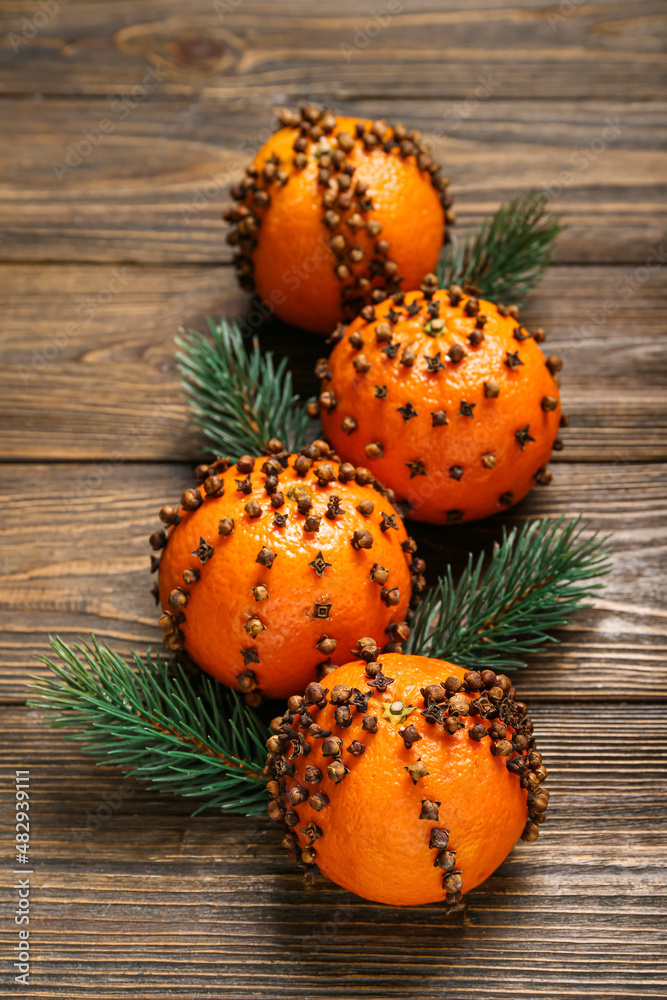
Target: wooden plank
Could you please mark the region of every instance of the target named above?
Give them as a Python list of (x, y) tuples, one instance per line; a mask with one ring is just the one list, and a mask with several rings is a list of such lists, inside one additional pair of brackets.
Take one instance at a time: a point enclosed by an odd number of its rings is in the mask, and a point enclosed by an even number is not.
[[(193, 985), (213, 998), (313, 997), (414, 997), (416, 992), (430, 1000), (452, 991), (464, 1000), (485, 996), (576, 997), (664, 997), (664, 949), (667, 884), (663, 810), (667, 748), (662, 706), (646, 703), (618, 708), (596, 704), (573, 706), (556, 702), (531, 712), (549, 771), (549, 816), (537, 844), (519, 845), (491, 878), (470, 895), (466, 921), (457, 924), (437, 906), (392, 908), (369, 903), (320, 878), (311, 888), (284, 858), (278, 827), (267, 820), (205, 814), (191, 819), (187, 802), (146, 792), (81, 756), (73, 744), (41, 725), (39, 713), (16, 707), (1, 709), (0, 768), (3, 802), (9, 800), (9, 776), (17, 766), (31, 768), (31, 833), (34, 852), (31, 996), (82, 1000), (94, 990), (101, 999), (128, 995), (192, 997)], [(5, 844), (11, 836), (6, 808), (0, 818), (0, 834)], [(14, 932), (7, 923), (0, 932), (3, 944), (14, 945)], [(613, 739), (620, 725), (633, 739)]]
[[(247, 308), (247, 297), (238, 291), (230, 268), (170, 268), (55, 265), (39, 269), (24, 265), (7, 265), (0, 283), (0, 308), (5, 319), (0, 334), (0, 413), (3, 423), (0, 457), (17, 460), (95, 460), (101, 462), (175, 460), (195, 461), (203, 444), (189, 422), (171, 358), (178, 326), (205, 328), (204, 315), (239, 314)], [(566, 446), (557, 461), (647, 462), (667, 459), (667, 410), (664, 392), (667, 361), (661, 342), (665, 290), (659, 273), (619, 267), (574, 268), (554, 267), (531, 297), (524, 322), (548, 329), (547, 349), (564, 357), (563, 400), (573, 424), (563, 435)], [(328, 351), (322, 338), (303, 336), (277, 324), (261, 332), (263, 346), (290, 357), (299, 390), (309, 396), (317, 389), (312, 373), (316, 359)]]
[(205, 328), (204, 315), (233, 315), (240, 312), (248, 299), (238, 290), (230, 268), (166, 269), (86, 266), (44, 267), (22, 266), (6, 270), (1, 293), (9, 296), (8, 308), (13, 316), (2, 336), (6, 382), (1, 392), (3, 414), (11, 425), (12, 444), (6, 452), (22, 458), (42, 456), (54, 459), (97, 458), (104, 462), (194, 457), (202, 443), (190, 425), (171, 359), (179, 326)]
[[(228, 187), (273, 129), (275, 104), (287, 102), (270, 95), (253, 101), (162, 99), (156, 94), (130, 109), (114, 98), (0, 101), (0, 132), (8, 138), (0, 155), (0, 260), (112, 262), (223, 263), (232, 259), (219, 213), (229, 200)], [(532, 100), (509, 101), (499, 87), (488, 99), (468, 104), (444, 99), (387, 101), (358, 98), (335, 104), (339, 111), (371, 117), (389, 116), (434, 134), (434, 150), (450, 175), (461, 225), (476, 224), (504, 200), (533, 187), (546, 190), (568, 226), (559, 243), (558, 258), (563, 263), (609, 262), (642, 264), (664, 238), (665, 110), (664, 103), (591, 100)]]
[[(162, 647), (156, 609), (150, 593), (148, 534), (158, 526), (157, 512), (162, 503), (174, 501), (190, 481), (187, 466), (119, 463), (101, 467), (97, 475), (88, 464), (6, 464), (0, 498), (3, 513), (0, 537), (5, 583), (0, 600), (0, 658), (5, 665), (0, 680), (0, 701), (24, 701), (26, 675), (37, 672), (34, 655), (48, 653), (48, 635), (56, 633), (69, 642), (92, 631), (120, 652)], [(459, 569), (470, 551), (489, 550), (504, 524), (521, 524), (527, 517), (582, 513), (590, 528), (612, 533), (613, 568), (600, 599), (557, 636), (562, 643), (539, 654), (517, 681), (524, 696), (532, 701), (598, 698), (620, 701), (667, 697), (667, 622), (663, 605), (667, 510), (665, 505), (667, 465), (564, 465), (557, 466), (552, 486), (537, 489), (506, 518), (447, 528), (411, 524), (433, 581), (449, 561)]]
[[(334, 9), (314, 3), (211, 0), (96, 3), (92, 0), (6, 0), (0, 13), (0, 177), (0, 305), (1, 510), (0, 542), (0, 839), (7, 846), (13, 838), (9, 776), (17, 766), (32, 769), (32, 997), (210, 997), (216, 1000), (266, 1000), (279, 996), (365, 999), (666, 997), (665, 701), (667, 686), (664, 589), (667, 453), (664, 335), (664, 111), (663, 7), (657, 0), (515, 1), (412, 0), (372, 38), (363, 34), (380, 7), (370, 0), (341, 0)], [(547, 328), (549, 350), (564, 356), (563, 397), (572, 419), (548, 489), (539, 489), (505, 518), (447, 529), (412, 526), (431, 576), (498, 539), (502, 524), (580, 511), (595, 529), (612, 532), (612, 570), (605, 590), (519, 678), (549, 770), (550, 816), (537, 845), (520, 844), (491, 879), (471, 894), (466, 920), (447, 918), (438, 907), (394, 908), (370, 904), (321, 879), (309, 887), (283, 856), (278, 828), (266, 820), (190, 814), (191, 803), (150, 793), (87, 758), (25, 706), (25, 680), (54, 632), (70, 640), (93, 629), (120, 652), (160, 645), (150, 596), (146, 538), (161, 502), (178, 497), (201, 448), (174, 380), (171, 343), (178, 325), (202, 327), (203, 316), (238, 313), (248, 304), (234, 286), (219, 215), (231, 180), (269, 132), (273, 107), (315, 99), (349, 113), (403, 120), (429, 133), (451, 175), (462, 229), (528, 187), (545, 188), (570, 227), (559, 242), (558, 263), (532, 299), (524, 321)], [(292, 356), (299, 390), (311, 393), (313, 361), (325, 350), (322, 342), (275, 325), (261, 332), (265, 346)], [(60, 181), (52, 168), (104, 118), (113, 126)], [(17, 941), (10, 922), (0, 929), (5, 954)]]
[(138, 7), (127, 0), (102, 6), (92, 0), (71, 0), (45, 19), (27, 10), (19, 0), (4, 3), (0, 32), (6, 38), (0, 70), (0, 88), (9, 94), (128, 94), (141, 83), (149, 65), (166, 74), (160, 90), (169, 95), (213, 95), (225, 99), (272, 94), (328, 100), (363, 94), (383, 99), (470, 96), (482, 76), (492, 74), (507, 97), (522, 99), (527, 92), (539, 98), (554, 97), (653, 100), (665, 79), (660, 44), (664, 10), (657, 0), (591, 3), (561, 7), (546, 0), (516, 0), (510, 5), (491, 0), (461, 6), (453, 0), (387, 4), (379, 8), (369, 0), (339, 0), (335, 10), (312, 3), (243, 3), (194, 0), (185, 11), (171, 0), (150, 0)]

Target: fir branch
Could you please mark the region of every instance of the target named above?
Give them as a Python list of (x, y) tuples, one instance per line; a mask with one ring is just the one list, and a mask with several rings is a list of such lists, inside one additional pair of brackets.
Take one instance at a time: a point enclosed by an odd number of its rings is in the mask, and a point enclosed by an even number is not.
[[(266, 756), (264, 727), (236, 694), (203, 674), (193, 680), (178, 662), (133, 654), (131, 665), (92, 637), (92, 645), (78, 643), (71, 647), (55, 637), (50, 644), (59, 661), (40, 656), (55, 676), (33, 679), (31, 706), (55, 713), (49, 724), (69, 730), (67, 736), (82, 743), (82, 750), (97, 757), (100, 763), (113, 764), (158, 790), (206, 800), (201, 809), (211, 805), (225, 812), (258, 815), (265, 812), (268, 791), (262, 771)], [(471, 554), (460, 581), (455, 585), (451, 567), (417, 608), (405, 652), (446, 659), (462, 666), (509, 668), (523, 665), (523, 657), (545, 642), (555, 641), (549, 631), (562, 626), (602, 586), (589, 581), (609, 571), (606, 551), (597, 535), (586, 538), (579, 519), (567, 523), (562, 519), (527, 523), (521, 531), (504, 532), (502, 543), (496, 544), (486, 572), (482, 553), (476, 561)]]
[(182, 382), (194, 411), (196, 421), (217, 452), (235, 459), (244, 454), (261, 454), (270, 440), (276, 438), (292, 451), (307, 443), (313, 425), (306, 411), (306, 405), (293, 390), (287, 358), (274, 365), (272, 353), (263, 354), (256, 339), (252, 343), (252, 349), (247, 351), (237, 322), (223, 319), (217, 324), (208, 319), (211, 339), (196, 331), (190, 331), (175, 343), (180, 349), (175, 356), (182, 378)]
[(496, 302), (521, 303), (531, 288), (540, 281), (554, 256), (556, 238), (564, 228), (559, 217), (547, 214), (548, 199), (543, 192), (531, 191), (500, 207), (494, 216), (486, 218), (478, 232), (470, 235), (460, 244), (454, 236), (444, 250), (438, 268), (438, 276), (441, 288), (453, 284), (476, 286), (484, 296)]
[(226, 812), (257, 815), (265, 813), (267, 801), (266, 782), (262, 772), (266, 757), (264, 728), (236, 694), (205, 675), (195, 684), (176, 661), (165, 662), (148, 654), (144, 660), (134, 653), (132, 667), (92, 636), (92, 645), (81, 642), (71, 647), (56, 637), (51, 639), (51, 648), (61, 662), (40, 656), (55, 676), (50, 678), (32, 678), (30, 706), (58, 713), (47, 721), (53, 726), (68, 729), (67, 736), (83, 743), (83, 751), (98, 757), (100, 763), (113, 764), (159, 791), (207, 799), (201, 809), (211, 806)]
[(602, 585), (587, 582), (610, 571), (607, 552), (597, 534), (587, 538), (578, 518), (566, 524), (561, 519), (529, 522), (519, 531), (503, 532), (503, 542), (495, 544), (488, 568), (484, 571), (484, 553), (475, 561), (472, 554), (458, 584), (454, 583), (451, 567), (421, 602), (411, 623), (412, 631), (405, 650), (450, 661), (462, 666), (515, 668), (525, 665), (523, 658), (544, 643), (558, 641), (548, 633), (553, 629), (562, 627), (573, 613), (589, 605), (585, 603)]

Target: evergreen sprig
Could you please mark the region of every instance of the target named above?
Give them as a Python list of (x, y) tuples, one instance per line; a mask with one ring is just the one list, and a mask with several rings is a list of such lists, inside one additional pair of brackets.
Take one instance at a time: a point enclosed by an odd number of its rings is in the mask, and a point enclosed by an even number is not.
[[(297, 450), (316, 436), (317, 431), (307, 414), (307, 402), (294, 392), (287, 358), (275, 364), (272, 352), (263, 353), (255, 337), (248, 349), (237, 321), (222, 318), (218, 323), (208, 319), (210, 337), (191, 329), (176, 340), (177, 350), (175, 357), (196, 420), (216, 452), (236, 459), (246, 453), (255, 454), (263, 452), (271, 438), (278, 438), (289, 450)], [(438, 268), (438, 278), (443, 287), (453, 284), (473, 285), (494, 301), (520, 302), (543, 275), (553, 257), (556, 237), (563, 228), (559, 219), (547, 213), (547, 199), (543, 193), (533, 191), (502, 206), (482, 223), (480, 230), (459, 243), (454, 236), (443, 252)]]
[(523, 666), (525, 656), (544, 643), (557, 641), (549, 631), (564, 626), (574, 612), (588, 606), (586, 602), (603, 584), (587, 582), (609, 571), (608, 553), (597, 534), (587, 537), (579, 517), (568, 523), (561, 519), (528, 522), (521, 530), (503, 531), (502, 541), (495, 544), (486, 572), (484, 552), (475, 560), (472, 554), (457, 584), (450, 568), (421, 602), (411, 623), (412, 631), (405, 651), (448, 660), (462, 666), (507, 668)]
[(460, 242), (454, 236), (443, 252), (438, 268), (438, 276), (441, 288), (454, 284), (476, 286), (484, 296), (496, 302), (520, 304), (530, 290), (540, 281), (554, 256), (556, 238), (564, 228), (559, 218), (547, 212), (548, 200), (543, 192), (531, 191), (500, 207), (494, 215), (486, 218), (478, 231)]
[(262, 454), (271, 438), (277, 438), (290, 450), (301, 448), (307, 441), (312, 425), (306, 411), (306, 403), (293, 391), (292, 378), (286, 357), (275, 365), (272, 352), (261, 353), (256, 337), (248, 351), (237, 322), (223, 318), (218, 324), (208, 319), (211, 339), (197, 331), (190, 331), (175, 342), (179, 349), (175, 357), (182, 376), (181, 380), (194, 411), (196, 421), (217, 452), (237, 460), (242, 454)]
[(72, 648), (58, 638), (51, 638), (51, 647), (59, 661), (40, 656), (55, 677), (32, 679), (30, 706), (57, 713), (48, 719), (51, 726), (68, 728), (67, 737), (81, 742), (83, 751), (99, 758), (101, 763), (117, 765), (132, 776), (161, 791), (207, 800), (201, 808), (212, 806), (226, 812), (256, 815), (265, 813), (267, 801), (266, 780), (261, 773), (266, 759), (265, 741), (268, 735), (256, 716), (235, 693), (203, 674), (194, 681), (175, 660), (165, 661), (148, 653), (144, 659), (133, 653), (131, 666), (92, 636), (91, 645), (79, 641)]
[[(143, 659), (133, 652), (131, 665), (93, 638), (91, 646), (82, 642), (69, 646), (56, 637), (50, 643), (58, 661), (40, 656), (55, 676), (32, 679), (30, 705), (55, 713), (49, 721), (53, 726), (66, 728), (69, 737), (82, 743), (83, 750), (162, 791), (206, 800), (201, 808), (216, 807), (227, 813), (264, 814), (268, 795), (262, 771), (266, 756), (264, 727), (237, 694), (205, 675), (189, 676), (176, 660), (162, 660), (149, 654)], [(509, 668), (523, 665), (523, 658), (545, 642), (556, 641), (549, 631), (562, 626), (602, 584), (589, 582), (608, 571), (607, 553), (597, 535), (586, 537), (579, 519), (568, 523), (563, 519), (532, 522), (507, 534), (496, 544), (485, 572), (483, 554), (476, 560), (471, 556), (459, 582), (455, 584), (451, 567), (417, 608), (405, 651), (448, 660), (462, 666)]]

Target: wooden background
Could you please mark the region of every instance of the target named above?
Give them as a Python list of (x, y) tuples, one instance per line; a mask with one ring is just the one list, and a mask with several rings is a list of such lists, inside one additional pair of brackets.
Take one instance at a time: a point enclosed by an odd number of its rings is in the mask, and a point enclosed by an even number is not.
[[(18, 766), (32, 771), (34, 854), (31, 987), (13, 987), (6, 956), (16, 940), (13, 923), (4, 924), (0, 995), (77, 998), (326, 998), (665, 997), (667, 612), (664, 603), (667, 523), (667, 434), (664, 271), (665, 117), (664, 5), (657, 0), (513, 0), (367, 2), (156, 0), (4, 0), (0, 12), (0, 360), (1, 456), (0, 728), (3, 784)], [(451, 177), (462, 229), (530, 185), (547, 189), (569, 227), (560, 242), (557, 263), (531, 299), (525, 322), (546, 327), (550, 346), (566, 359), (562, 394), (573, 421), (550, 488), (537, 490), (504, 520), (582, 511), (593, 528), (612, 532), (613, 568), (603, 595), (520, 678), (550, 771), (552, 806), (537, 845), (520, 844), (493, 877), (470, 895), (466, 922), (447, 920), (438, 906), (398, 909), (372, 905), (324, 881), (307, 888), (279, 849), (279, 831), (268, 821), (189, 816), (189, 805), (146, 792), (87, 760), (25, 705), (25, 680), (54, 632), (69, 640), (92, 630), (121, 651), (158, 642), (145, 543), (160, 503), (179, 494), (201, 449), (174, 380), (171, 356), (176, 328), (246, 307), (233, 279), (219, 218), (229, 180), (269, 133), (274, 107), (313, 98), (344, 112), (397, 119), (440, 135), (435, 146)], [(497, 538), (501, 520), (429, 532), (430, 573)], [(305, 392), (322, 343), (278, 327), (265, 340), (291, 356)], [(113, 128), (77, 162), (70, 151), (105, 118)], [(3, 886), (12, 886), (9, 817), (3, 796)]]

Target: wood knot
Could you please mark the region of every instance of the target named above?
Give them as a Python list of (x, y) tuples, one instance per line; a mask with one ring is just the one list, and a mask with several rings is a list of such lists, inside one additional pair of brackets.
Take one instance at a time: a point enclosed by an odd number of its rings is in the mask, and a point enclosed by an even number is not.
[(189, 65), (209, 69), (216, 67), (224, 57), (226, 53), (225, 46), (218, 40), (201, 36), (199, 37), (182, 39), (174, 43), (174, 53), (180, 61)]

